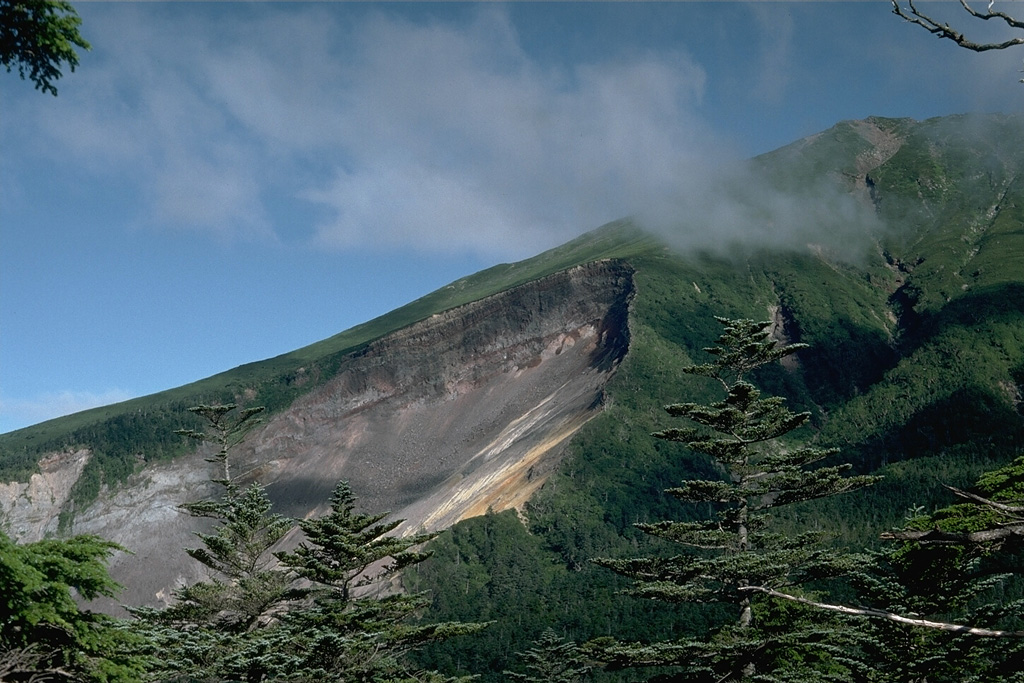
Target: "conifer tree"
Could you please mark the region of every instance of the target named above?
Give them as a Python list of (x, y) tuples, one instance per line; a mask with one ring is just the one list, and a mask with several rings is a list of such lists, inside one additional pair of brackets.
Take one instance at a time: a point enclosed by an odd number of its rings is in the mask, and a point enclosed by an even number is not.
[(340, 482), (332, 494), (330, 511), (325, 517), (302, 520), (299, 524), (307, 539), (292, 552), (276, 553), (282, 564), (311, 585), (303, 590), (305, 607), (289, 611), (282, 621), (291, 638), (289, 645), (298, 655), (292, 667), (292, 680), (337, 680), (357, 682), (445, 681), (454, 680), (433, 672), (414, 671), (403, 655), (419, 645), (477, 631), (486, 625), (455, 622), (423, 625), (410, 624), (410, 617), (429, 603), (424, 596), (400, 593), (385, 585), (385, 580), (404, 568), (424, 561), (430, 554), (415, 550), (436, 534), (421, 534), (401, 537), (389, 535), (403, 520), (384, 521), (388, 514), (360, 514), (355, 511), (355, 497), (348, 483)]
[(219, 498), (182, 504), (181, 508), (193, 516), (212, 519), (215, 525), (211, 532), (196, 534), (203, 546), (185, 551), (211, 571), (211, 579), (180, 588), (174, 592), (175, 602), (167, 609), (134, 608), (130, 611), (139, 619), (139, 629), (157, 643), (150, 673), (153, 680), (236, 680), (252, 682), (265, 680), (281, 661), (271, 632), (263, 628), (275, 622), (276, 614), (290, 598), (290, 578), (277, 565), (270, 549), (294, 527), (294, 522), (272, 512), (272, 506), (263, 486), (255, 482), (243, 489), (232, 471), (231, 451), (257, 423), (262, 407), (237, 411), (235, 404), (198, 406), (189, 410), (205, 421), (205, 431), (179, 430), (181, 435), (219, 447), (208, 461), (214, 464), (218, 473), (211, 480), (223, 490)]
[(861, 632), (860, 657), (865, 662), (866, 680), (888, 683), (968, 683), (1024, 681), (1024, 603), (1020, 590), (1024, 559), (1024, 456), (981, 477), (972, 492), (948, 487), (962, 502), (923, 515), (920, 509), (911, 511), (904, 528), (882, 536), (897, 543), (873, 555), (873, 561), (854, 574), (854, 584), (858, 589), (857, 608), (830, 604), (818, 606), (862, 618), (855, 622)]
[(121, 587), (108, 574), (106, 563), (113, 551), (124, 550), (112, 542), (90, 535), (80, 535), (64, 540), (48, 539), (26, 544), (18, 544), (0, 529), (0, 681), (13, 682), (72, 681), (114, 683), (132, 683), (137, 680), (143, 665), (142, 658), (132, 651), (145, 645), (138, 637), (120, 627), (120, 620), (84, 609), (76, 603), (76, 597), (91, 600), (99, 596), (114, 597)]
[(843, 574), (851, 568), (850, 559), (823, 546), (821, 532), (809, 532), (789, 537), (771, 532), (769, 511), (777, 507), (850, 491), (873, 483), (875, 476), (845, 476), (848, 465), (807, 468), (834, 454), (835, 450), (784, 443), (784, 438), (807, 421), (810, 413), (792, 413), (780, 397), (765, 397), (746, 377), (753, 371), (805, 347), (799, 344), (780, 346), (769, 336), (768, 323), (718, 318), (724, 330), (715, 347), (705, 349), (715, 360), (683, 369), (685, 373), (708, 377), (720, 384), (726, 396), (712, 404), (680, 403), (665, 407), (670, 416), (688, 419), (691, 425), (663, 430), (653, 436), (686, 444), (690, 450), (709, 457), (722, 472), (722, 480), (692, 480), (666, 492), (684, 502), (714, 506), (717, 512), (712, 520), (693, 522), (667, 521), (637, 525), (643, 532), (685, 546), (689, 551), (668, 558), (600, 559), (597, 563), (636, 580), (631, 594), (672, 603), (718, 604), (730, 617), (718, 630), (707, 637), (649, 644), (602, 641), (593, 643), (590, 650), (613, 667), (658, 666), (677, 673), (656, 680), (727, 681), (843, 680), (838, 663), (844, 657), (822, 616), (814, 623), (772, 624), (775, 608), (767, 596), (750, 589), (767, 586), (784, 589)]
[(289, 579), (276, 565), (271, 549), (296, 525), (293, 521), (272, 511), (272, 505), (262, 484), (255, 482), (242, 489), (231, 470), (230, 452), (258, 422), (264, 407), (246, 408), (235, 414), (236, 405), (197, 406), (189, 411), (202, 417), (208, 423), (208, 431), (179, 430), (178, 433), (196, 440), (215, 443), (219, 448), (210, 461), (220, 469), (221, 476), (212, 480), (224, 490), (220, 499), (185, 503), (181, 507), (191, 515), (215, 520), (216, 525), (212, 533), (196, 533), (203, 547), (185, 550), (190, 555), (222, 579), (183, 588), (178, 595), (178, 604), (165, 615), (172, 617), (178, 612), (192, 620), (200, 615), (216, 623), (218, 627), (241, 632), (247, 631), (289, 597)]
[(430, 555), (412, 550), (436, 536), (432, 534), (399, 537), (386, 535), (401, 524), (402, 520), (385, 521), (387, 513), (373, 515), (356, 513), (356, 498), (348, 483), (343, 481), (336, 486), (332, 494), (330, 513), (324, 517), (303, 520), (298, 523), (307, 540), (292, 552), (277, 553), (278, 559), (301, 577), (337, 592), (342, 600), (351, 600), (353, 588), (368, 585), (394, 573), (407, 566), (423, 561)]
[(1024, 599), (1019, 596), (1024, 565), (1024, 457), (982, 476), (973, 492), (946, 487), (966, 501), (923, 515), (921, 507), (911, 511), (903, 529), (882, 534), (882, 538), (901, 542), (871, 555), (851, 574), (850, 583), (857, 592), (855, 606), (823, 602), (763, 587), (757, 589), (775, 597), (851, 617), (857, 646), (850, 654), (862, 681), (873, 683), (1024, 683), (1024, 623), (1021, 618)]
[[(233, 471), (229, 453), (255, 423), (261, 407), (234, 413), (236, 405), (194, 407), (207, 424), (207, 431), (182, 430), (185, 436), (219, 445), (217, 453), (209, 460), (219, 468), (215, 482), (224, 490), (220, 499), (183, 504), (188, 513), (216, 521), (211, 533), (197, 533), (203, 546), (186, 552), (213, 572), (214, 578), (176, 590), (174, 604), (166, 609), (134, 608), (139, 630), (155, 641), (149, 678), (160, 681), (243, 681), (247, 683), (336, 680), (357, 683), (401, 683), (454, 681), (435, 672), (407, 670), (403, 654), (416, 645), (475, 630), (483, 625), (452, 623), (411, 626), (408, 618), (425, 604), (424, 598), (393, 592), (383, 596), (368, 590), (399, 570), (428, 556), (413, 549), (433, 536), (389, 537), (401, 521), (384, 522), (385, 515), (364, 515), (355, 513), (355, 497), (347, 483), (339, 483), (332, 496), (330, 513), (323, 518), (294, 521), (274, 513), (265, 488), (256, 482), (242, 489)], [(291, 552), (272, 550), (287, 534), (298, 527), (307, 539)]]
[(534, 642), (534, 647), (520, 654), (525, 664), (526, 674), (508, 671), (503, 672), (507, 679), (523, 683), (582, 683), (589, 679), (590, 668), (578, 644), (570, 641), (565, 641), (552, 629), (548, 628), (543, 632), (538, 640)]

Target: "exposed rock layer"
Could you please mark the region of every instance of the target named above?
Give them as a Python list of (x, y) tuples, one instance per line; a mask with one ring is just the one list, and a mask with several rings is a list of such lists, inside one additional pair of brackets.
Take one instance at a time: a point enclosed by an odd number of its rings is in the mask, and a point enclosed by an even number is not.
[[(628, 349), (628, 309), (633, 293), (632, 270), (622, 262), (606, 261), (573, 268), (435, 316), (380, 339), (348, 357), (334, 377), (267, 422), (237, 452), (236, 470), (269, 485), (268, 491), (283, 513), (300, 518), (322, 511), (337, 480), (348, 479), (368, 511), (390, 510), (407, 521), (402, 530), (442, 529), (465, 517), (522, 505), (552, 471), (567, 440), (601, 408), (604, 385)], [(217, 494), (208, 482), (210, 466), (199, 453), (167, 464), (148, 467), (118, 491), (106, 492), (96, 504), (76, 516), (74, 532), (99, 534), (129, 548), (135, 555), (114, 558), (111, 573), (128, 588), (120, 600), (127, 604), (154, 604), (166, 599), (174, 585), (200, 578), (200, 567), (181, 550), (193, 546), (200, 522), (177, 510), (179, 504)], [(31, 492), (0, 489), (0, 503), (24, 541), (53, 530), (64, 498), (45, 495), (37, 482)], [(79, 453), (58, 469), (68, 474), (63, 496), (80, 472), (87, 453)]]
[(32, 475), (27, 483), (14, 482), (0, 483), (0, 519), (14, 538), (34, 540), (57, 533), (60, 511), (69, 499), (73, 487), (91, 457), (90, 451), (84, 448), (51, 454), (41, 459), (39, 464), (40, 472)]

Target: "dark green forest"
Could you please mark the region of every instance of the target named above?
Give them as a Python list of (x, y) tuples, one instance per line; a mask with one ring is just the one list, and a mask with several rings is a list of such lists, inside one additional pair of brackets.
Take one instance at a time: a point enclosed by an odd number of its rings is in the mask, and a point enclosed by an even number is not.
[[(725, 481), (721, 463), (687, 444), (651, 436), (681, 425), (664, 407), (682, 402), (712, 406), (726, 395), (720, 383), (684, 369), (706, 363), (723, 329), (717, 318), (771, 320), (788, 342), (804, 345), (784, 360), (758, 366), (745, 378), (765, 396), (777, 396), (805, 420), (777, 438), (779, 453), (810, 446), (830, 453), (810, 469), (850, 465), (844, 476), (878, 475), (870, 487), (795, 502), (772, 511), (770, 529), (786, 539), (821, 533), (817, 547), (847, 561), (847, 571), (819, 576), (785, 598), (757, 595), (764, 638), (778, 644), (779, 674), (734, 672), (722, 680), (1021, 680), (1012, 663), (1021, 641), (1010, 636), (978, 636), (815, 607), (809, 601), (1012, 632), (1023, 628), (1011, 612), (1021, 594), (1014, 534), (978, 542), (970, 533), (1019, 527), (1024, 427), (1024, 118), (992, 115), (923, 121), (871, 119), (869, 125), (900, 140), (899, 151), (868, 169), (863, 122), (851, 122), (754, 160), (753, 167), (788, 192), (813, 196), (824, 184), (859, 201), (875, 218), (844, 251), (826, 244), (787, 250), (756, 248), (680, 254), (669, 244), (625, 221), (604, 227), (536, 258), (483, 271), (382, 317), (313, 346), (174, 390), (0, 435), (0, 477), (6, 481), (27, 479), (44, 453), (84, 445), (96, 454), (77, 485), (68, 516), (151, 461), (176, 457), (191, 448), (174, 430), (201, 428), (189, 406), (245, 401), (273, 413), (332, 376), (344, 358), (375, 338), (432, 314), (579, 263), (614, 257), (634, 268), (636, 293), (629, 315), (630, 350), (606, 389), (605, 409), (571, 441), (561, 466), (521, 512), (492, 513), (462, 522), (428, 543), (429, 557), (408, 565), (400, 576), (407, 595), (423, 596), (411, 613), (416, 628), (437, 623), (489, 625), (417, 643), (406, 670), (499, 681), (530, 674), (524, 652), (573, 642), (588, 667), (576, 679), (597, 681), (698, 680), (666, 658), (629, 662), (616, 644), (690, 643), (713, 632), (735, 644), (744, 640), (726, 628), (736, 617), (719, 603), (635, 596), (636, 581), (607, 567), (636, 558), (673, 558), (680, 554), (679, 543), (647, 533), (638, 525), (706, 523), (730, 506), (713, 496), (698, 503), (665, 493), (689, 481)], [(814, 647), (812, 628), (793, 641), (794, 625), (812, 623), (837, 636), (830, 647)], [(942, 544), (921, 535), (936, 528), (951, 535)], [(117, 664), (125, 671), (139, 671), (131, 657)], [(90, 547), (92, 560), (110, 549)], [(871, 666), (889, 676), (872, 679)]]

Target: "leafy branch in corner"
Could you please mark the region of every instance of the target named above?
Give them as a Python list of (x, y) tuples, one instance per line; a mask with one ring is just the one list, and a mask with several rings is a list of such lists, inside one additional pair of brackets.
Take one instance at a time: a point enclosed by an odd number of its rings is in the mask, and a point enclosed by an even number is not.
[(53, 83), (62, 76), (60, 65), (65, 62), (73, 73), (80, 62), (75, 47), (89, 51), (90, 45), (79, 33), (81, 19), (71, 4), (65, 0), (0, 0), (0, 64), (9, 72), (16, 69), (22, 79), (28, 78), (34, 83), (36, 89), (57, 96), (57, 90)]

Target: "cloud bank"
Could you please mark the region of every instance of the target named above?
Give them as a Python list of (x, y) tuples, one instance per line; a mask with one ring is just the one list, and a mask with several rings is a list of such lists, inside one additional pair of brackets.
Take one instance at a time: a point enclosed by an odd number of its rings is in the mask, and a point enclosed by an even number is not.
[[(283, 12), (269, 4), (239, 19), (216, 21), (168, 8), (169, 18), (159, 22), (128, 5), (98, 13), (96, 46), (106, 46), (66, 86), (55, 108), (51, 101), (38, 110), (55, 158), (68, 156), (94, 173), (126, 177), (141, 198), (140, 221), (162, 229), (203, 231), (223, 239), (292, 240), (295, 233), (325, 249), (404, 247), (421, 252), (472, 253), (509, 259), (528, 256), (616, 218), (632, 216), (686, 246), (787, 240), (800, 233), (807, 210), (748, 187), (752, 179), (738, 179), (733, 153), (701, 113), (707, 71), (683, 51), (663, 51), (569, 65), (542, 64), (525, 50), (505, 10), (489, 5), (459, 20), (410, 19), (374, 10), (347, 24), (330, 6)], [(765, 53), (764, 97), (769, 100), (784, 88), (788, 35), (784, 30)], [(746, 198), (738, 205), (733, 189), (747, 185)], [(768, 204), (754, 209), (741, 203), (753, 199)]]

